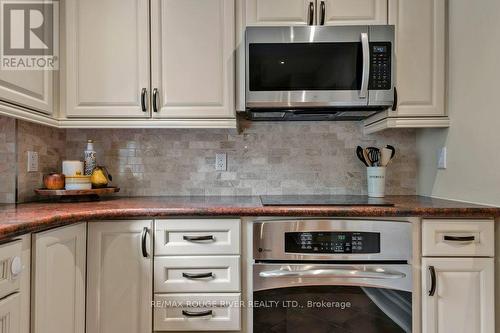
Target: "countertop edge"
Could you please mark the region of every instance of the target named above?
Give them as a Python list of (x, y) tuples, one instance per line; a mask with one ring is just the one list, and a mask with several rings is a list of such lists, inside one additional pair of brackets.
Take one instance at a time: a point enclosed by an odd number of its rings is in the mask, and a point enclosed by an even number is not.
[(216, 216), (227, 217), (328, 217), (336, 218), (355, 217), (402, 217), (433, 218), (482, 218), (493, 219), (500, 216), (500, 208), (490, 207), (459, 208), (395, 207), (323, 207), (319, 206), (307, 207), (292, 207), (288, 206), (276, 207), (222, 207), (218, 206), (211, 208), (204, 207), (174, 208), (113, 208), (93, 210), (85, 210), (69, 213), (56, 213), (48, 217), (30, 220), (0, 224), (0, 241), (4, 241), (27, 233), (38, 232), (62, 226), (98, 220), (114, 220), (136, 218), (156, 218), (179, 217), (212, 217)]

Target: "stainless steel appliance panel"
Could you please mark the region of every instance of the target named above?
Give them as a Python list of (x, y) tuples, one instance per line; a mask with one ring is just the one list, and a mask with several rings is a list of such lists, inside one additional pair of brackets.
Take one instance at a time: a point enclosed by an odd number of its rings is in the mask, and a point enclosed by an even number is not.
[[(389, 42), (394, 48), (394, 26), (305, 26), (290, 26), (288, 27), (253, 27), (247, 28), (245, 49), (246, 59), (245, 74), (246, 96), (246, 109), (298, 109), (341, 108), (357, 108), (361, 110), (368, 107), (388, 107), (393, 104), (394, 92), (394, 77), (392, 76), (390, 89), (384, 90), (369, 89), (370, 71), (370, 42)], [(361, 45), (362, 68), (351, 69), (347, 71), (356, 77), (360, 87), (344, 89), (285, 89), (280, 90), (272, 89), (251, 89), (250, 44), (296, 44), (298, 43), (306, 43), (319, 46), (323, 43), (355, 43)], [(343, 56), (345, 60), (356, 61), (357, 56), (345, 54), (341, 50), (334, 55)], [(392, 59), (391, 74), (394, 75), (394, 59)], [(320, 63), (318, 59), (310, 59), (315, 63)], [(324, 53), (317, 51), (317, 55)], [(367, 112), (366, 116), (372, 114)], [(335, 77), (333, 72), (331, 77)]]
[(284, 288), (306, 286), (319, 286), (323, 285), (352, 286), (383, 288), (412, 292), (412, 274), (410, 265), (386, 265), (372, 264), (360, 265), (342, 264), (338, 265), (322, 264), (263, 264), (257, 263), (253, 265), (253, 290), (255, 291), (279, 288)]
[[(303, 219), (295, 220), (286, 219), (255, 222), (253, 226), (254, 260), (286, 260), (290, 261), (307, 260), (328, 261), (337, 260), (376, 260), (411, 261), (412, 245), (412, 228), (411, 223), (394, 221), (370, 220), (343, 220), (321, 219)], [(360, 253), (285, 253), (285, 232), (329, 232), (331, 231), (360, 232), (380, 232), (380, 253)]]

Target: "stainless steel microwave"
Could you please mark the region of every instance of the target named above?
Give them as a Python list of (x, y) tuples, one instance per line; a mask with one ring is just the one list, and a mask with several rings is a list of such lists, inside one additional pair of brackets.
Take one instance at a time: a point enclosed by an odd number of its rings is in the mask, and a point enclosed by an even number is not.
[(372, 26), (301, 26), (279, 27), (249, 27), (246, 31), (245, 86), (246, 84), (245, 109), (256, 118), (284, 118), (287, 112), (310, 115), (333, 114), (333, 118), (345, 115), (348, 119), (353, 118), (361, 119), (378, 111), (392, 107), (395, 101), (394, 26), (386, 25)]

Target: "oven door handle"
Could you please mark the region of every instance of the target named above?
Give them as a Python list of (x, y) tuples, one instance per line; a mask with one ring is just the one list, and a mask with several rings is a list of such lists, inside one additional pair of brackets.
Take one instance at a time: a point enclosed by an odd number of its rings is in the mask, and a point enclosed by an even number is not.
[(290, 270), (284, 269), (260, 272), (259, 276), (263, 278), (280, 278), (289, 277), (312, 278), (318, 278), (322, 277), (327, 278), (358, 278), (381, 279), (399, 279), (406, 278), (406, 274), (398, 271), (389, 271), (379, 268), (364, 270), (360, 270), (353, 268), (320, 268), (316, 269), (312, 268), (305, 270)]
[(368, 33), (361, 33), (362, 54), (363, 58), (363, 64), (362, 75), (361, 88), (359, 94), (359, 98), (363, 99), (367, 98), (368, 92), (369, 79), (370, 69), (370, 57), (369, 42)]

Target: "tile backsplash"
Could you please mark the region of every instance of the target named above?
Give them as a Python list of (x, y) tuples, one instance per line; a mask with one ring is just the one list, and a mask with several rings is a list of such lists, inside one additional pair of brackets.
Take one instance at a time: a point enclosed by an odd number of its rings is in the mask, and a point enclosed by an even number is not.
[[(17, 201), (22, 202), (31, 201), (37, 199), (33, 190), (42, 187), (43, 183), (43, 175), (52, 172), (61, 172), (61, 165), (65, 155), (66, 131), (64, 130), (23, 121), (18, 121), (17, 130)], [(27, 172), (27, 151), (33, 151), (38, 152), (39, 163), (38, 172)]]
[[(97, 152), (98, 164), (105, 165), (114, 177), (113, 185), (121, 187), (121, 196), (196, 195), (323, 194), (366, 194), (366, 170), (355, 156), (355, 146), (360, 145), (367, 146), (393, 144), (397, 149), (397, 155), (387, 171), (387, 194), (416, 194), (417, 163), (415, 150), (416, 134), (414, 130), (391, 130), (372, 135), (364, 136), (361, 122), (253, 122), (241, 121), (242, 133), (238, 134), (235, 130), (211, 129), (57, 129), (0, 116), (0, 203), (15, 203), (17, 187), (17, 202), (36, 200), (32, 190), (42, 186), (42, 174), (54, 171), (61, 172), (61, 161), (65, 159), (82, 159), (87, 139), (94, 139)], [(26, 172), (27, 150), (37, 151), (39, 155), (39, 172), (31, 173)], [(227, 171), (215, 171), (215, 153), (227, 153)]]
[[(397, 154), (387, 173), (387, 194), (416, 194), (416, 159), (415, 150), (416, 134), (414, 130), (387, 131), (369, 136), (363, 135), (361, 122), (242, 122), (243, 132), (239, 134), (232, 130), (187, 129), (67, 129), (66, 134), (66, 148), (63, 154), (67, 159), (81, 159), (87, 138), (95, 140), (98, 164), (107, 166), (108, 170), (114, 177), (113, 184), (121, 188), (121, 195), (132, 196), (167, 195), (250, 195), (273, 194), (366, 194), (366, 170), (355, 156), (355, 146), (360, 145), (367, 146), (393, 144), (397, 149)], [(227, 172), (215, 171), (215, 153), (227, 152)]]
[(14, 119), (0, 116), (0, 203), (14, 203), (16, 199), (16, 121)]

